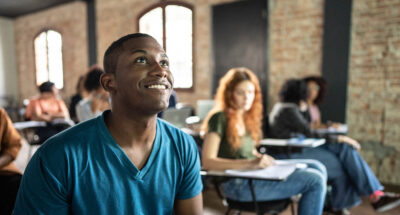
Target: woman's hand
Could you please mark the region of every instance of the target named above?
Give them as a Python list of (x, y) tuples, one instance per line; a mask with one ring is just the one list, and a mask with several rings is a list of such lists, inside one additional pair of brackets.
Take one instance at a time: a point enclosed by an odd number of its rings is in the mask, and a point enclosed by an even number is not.
[(362, 150), (361, 149), (361, 147), (359, 143), (355, 140), (347, 136), (341, 135), (339, 135), (338, 140), (339, 142), (347, 144), (351, 146), (357, 150), (358, 151)]
[(342, 125), (341, 123), (329, 121), (327, 123), (328, 128), (329, 127), (331, 127), (335, 129), (339, 129)]
[(275, 160), (274, 158), (270, 156), (265, 154), (263, 155), (259, 154), (262, 155), (253, 160), (254, 164), (253, 168), (254, 167), (256, 169), (265, 168), (267, 167), (275, 164)]

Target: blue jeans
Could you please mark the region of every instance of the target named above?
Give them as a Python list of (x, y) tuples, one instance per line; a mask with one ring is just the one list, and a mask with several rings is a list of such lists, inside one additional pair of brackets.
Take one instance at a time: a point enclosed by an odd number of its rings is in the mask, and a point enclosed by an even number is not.
[[(325, 167), (319, 162), (314, 160), (301, 159), (299, 160), (291, 160), (291, 162), (300, 163), (306, 163), (309, 167), (297, 170), (293, 173), (284, 181), (254, 180), (253, 184), (257, 201), (263, 201), (285, 199), (298, 194), (303, 194), (299, 203), (298, 214), (300, 215), (321, 214), (323, 208), (326, 191), (326, 185), (327, 175)], [(251, 191), (247, 179), (232, 179), (222, 184), (222, 188), (226, 196), (231, 199), (241, 201), (252, 201)]]
[[(302, 153), (296, 153), (291, 155), (291, 158), (300, 159), (314, 159), (319, 161), (325, 165), (328, 173), (328, 181), (332, 188), (332, 192), (330, 193), (331, 205), (333, 209), (338, 210), (345, 208), (351, 208), (361, 203), (361, 199), (360, 196), (366, 196), (372, 194), (377, 190), (383, 190), (383, 187), (368, 165), (354, 148), (346, 144), (341, 143), (337, 144), (332, 144), (328, 143), (316, 148), (304, 148)], [(278, 155), (273, 157), (282, 159), (287, 157), (287, 155)]]

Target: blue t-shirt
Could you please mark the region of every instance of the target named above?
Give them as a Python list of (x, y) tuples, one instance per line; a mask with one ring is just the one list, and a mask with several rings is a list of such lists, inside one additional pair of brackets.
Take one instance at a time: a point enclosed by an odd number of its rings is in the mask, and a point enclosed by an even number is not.
[(138, 170), (115, 141), (109, 132), (104, 122), (104, 115), (100, 116), (77, 125), (51, 138), (36, 152), (25, 171), (18, 195), (14, 214), (116, 214), (172, 214), (175, 199), (187, 199), (197, 196), (202, 190), (199, 156), (194, 140), (188, 135), (158, 118), (157, 122), (156, 135), (151, 153), (146, 164), (142, 169)]

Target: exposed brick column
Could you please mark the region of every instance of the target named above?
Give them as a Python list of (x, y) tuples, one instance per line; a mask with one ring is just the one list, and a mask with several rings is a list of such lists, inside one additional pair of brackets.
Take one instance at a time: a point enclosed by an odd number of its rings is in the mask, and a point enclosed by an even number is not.
[(387, 0), (354, 0), (353, 5), (350, 61), (347, 116), (347, 120), (350, 130), (350, 135), (362, 142), (363, 149), (362, 153), (382, 181), (387, 183), (400, 184), (400, 62), (400, 2)]

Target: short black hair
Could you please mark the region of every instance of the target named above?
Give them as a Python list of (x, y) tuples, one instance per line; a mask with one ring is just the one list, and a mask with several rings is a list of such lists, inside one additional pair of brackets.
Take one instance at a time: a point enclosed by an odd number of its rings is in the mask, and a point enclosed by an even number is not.
[(134, 38), (145, 37), (149, 37), (154, 39), (153, 37), (147, 34), (139, 33), (135, 33), (133, 34), (129, 34), (122, 37), (115, 41), (109, 46), (104, 55), (103, 62), (104, 71), (107, 73), (115, 73), (117, 60), (122, 50), (121, 51), (122, 44), (126, 41)]
[(302, 80), (296, 79), (288, 79), (283, 85), (279, 93), (280, 98), (282, 102), (287, 103), (293, 103), (299, 105), (300, 101), (302, 100), (306, 100), (307, 96), (307, 87), (306, 83)]
[(39, 86), (39, 89), (40, 93), (51, 92), (53, 91), (53, 87), (56, 85), (52, 82), (48, 81), (44, 82)]
[(104, 71), (103, 69), (97, 66), (92, 66), (86, 76), (84, 83), (84, 88), (89, 92), (96, 90), (100, 87), (101, 87), (100, 82), (100, 78)]

